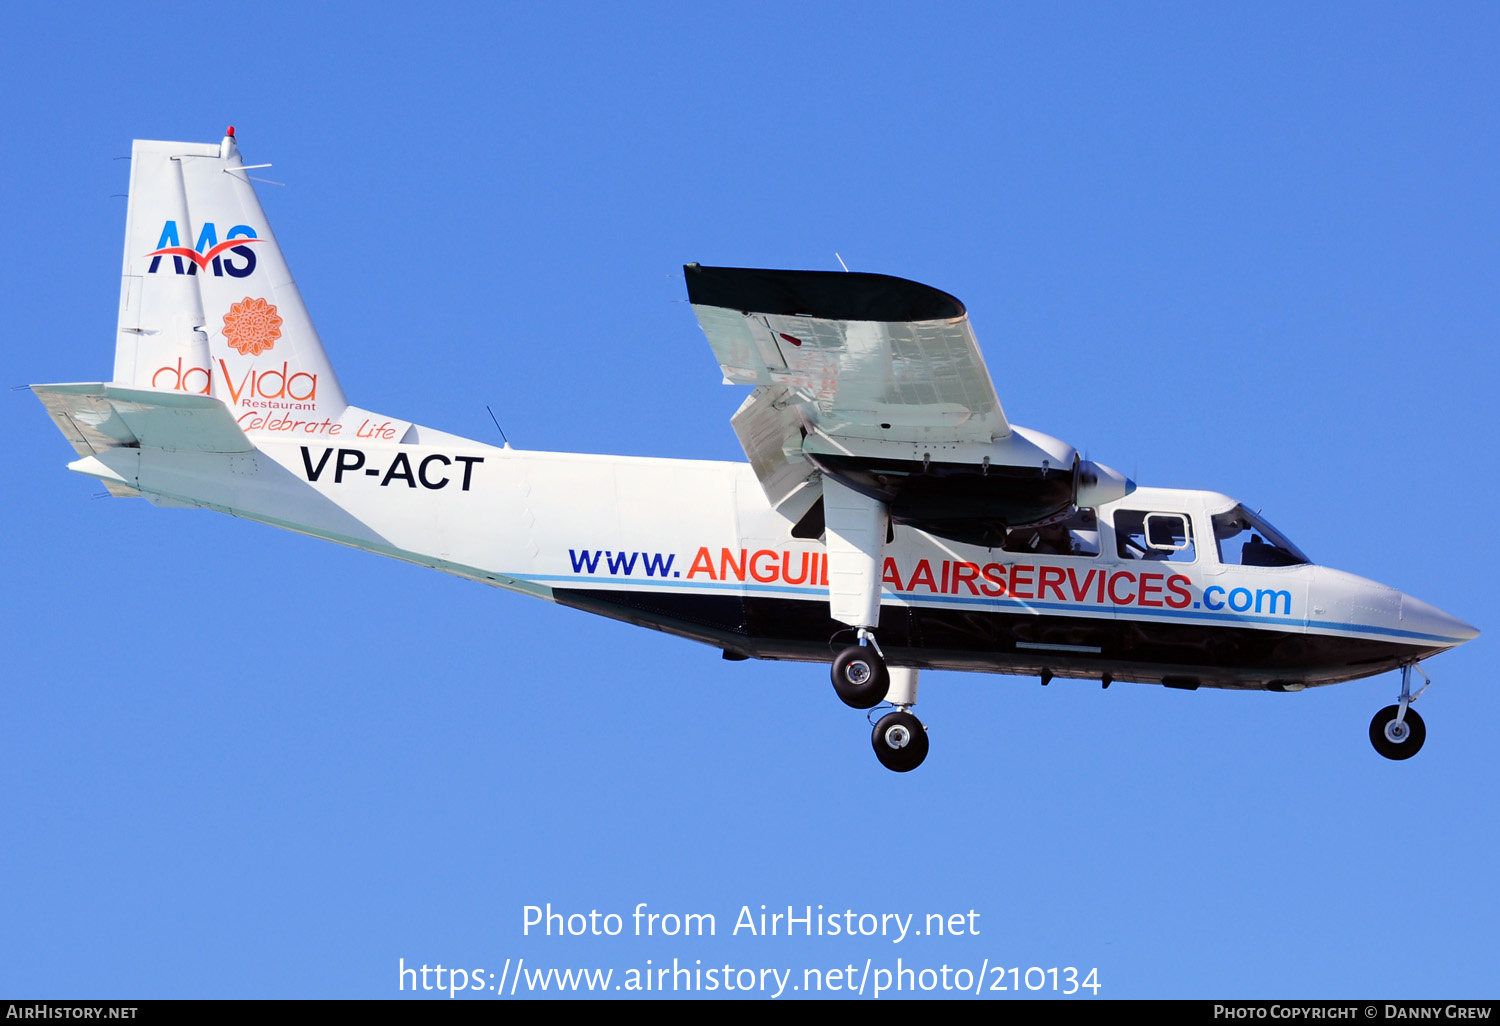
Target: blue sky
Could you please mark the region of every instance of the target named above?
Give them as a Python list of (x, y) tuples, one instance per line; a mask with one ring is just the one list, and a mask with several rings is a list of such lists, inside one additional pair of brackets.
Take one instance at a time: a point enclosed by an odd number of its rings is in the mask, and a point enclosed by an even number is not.
[[(98, 486), (62, 469), (73, 453), (28, 392), (0, 393), (7, 450), (0, 771), (0, 995), (397, 997), (398, 965), (632, 968), (668, 963), (796, 970), (846, 965), (1097, 967), (1102, 997), (1496, 996), (1497, 692), (1485, 658), (1500, 622), (1496, 597), (1497, 69), (1500, 17), (1489, 5), (860, 5), (432, 5), (402, 13), (365, 5), (32, 6), (9, 13), (1, 45), (4, 385), (108, 376), (131, 138), (213, 141), (233, 122), (248, 163), (275, 162), (261, 198), (353, 402), (472, 438), (494, 439), (487, 403), (519, 448), (738, 460), (728, 420), (742, 393), (724, 386), (684, 297), (682, 262), (835, 269), (836, 262), (928, 282), (965, 300), (1010, 420), (1062, 437), (1147, 484), (1224, 490), (1264, 513), (1318, 561), (1372, 577), (1437, 604), (1488, 633), (1429, 664), (1428, 746), (1406, 764), (1375, 756), (1365, 727), (1399, 689), (1393, 675), (1289, 696), (924, 673), (920, 707), (934, 750), (919, 772), (896, 777), (875, 765), (863, 716), (837, 703), (818, 665), (721, 662), (716, 651), (226, 517), (90, 497)], [(730, 936), (741, 905), (907, 914), (978, 912), (979, 936), (907, 939)], [(523, 937), (523, 907), (715, 914), (719, 935), (707, 939)]]

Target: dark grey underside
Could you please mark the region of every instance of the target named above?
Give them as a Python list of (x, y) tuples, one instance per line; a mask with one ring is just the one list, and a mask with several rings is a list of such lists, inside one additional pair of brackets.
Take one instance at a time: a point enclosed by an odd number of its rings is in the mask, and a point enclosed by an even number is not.
[[(898, 666), (1101, 679), (1193, 687), (1257, 689), (1323, 685), (1375, 675), (1443, 650), (1437, 645), (1263, 629), (910, 606), (883, 608), (877, 637), (890, 664)], [(828, 617), (827, 603), (781, 598), (557, 588), (553, 595), (559, 604), (697, 640), (734, 654), (757, 658), (828, 662), (839, 647), (852, 642), (850, 629)], [(1026, 644), (1098, 648), (1098, 653), (1033, 649)]]

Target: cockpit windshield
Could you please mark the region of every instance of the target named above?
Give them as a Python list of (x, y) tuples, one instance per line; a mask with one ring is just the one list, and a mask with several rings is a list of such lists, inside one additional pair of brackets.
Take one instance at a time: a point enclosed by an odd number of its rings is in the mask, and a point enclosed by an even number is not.
[(1299, 549), (1263, 519), (1240, 504), (1234, 510), (1212, 516), (1213, 530), (1221, 564), (1235, 566), (1282, 567), (1307, 564), (1311, 562)]

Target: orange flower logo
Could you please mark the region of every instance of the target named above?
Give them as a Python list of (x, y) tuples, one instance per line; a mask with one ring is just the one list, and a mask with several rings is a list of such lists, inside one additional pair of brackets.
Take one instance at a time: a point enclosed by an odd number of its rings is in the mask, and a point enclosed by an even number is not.
[(263, 299), (246, 297), (242, 302), (232, 304), (228, 313), (224, 315), (223, 333), (230, 346), (243, 355), (256, 356), (272, 348), (276, 340), (281, 337), (282, 318), (277, 314), (277, 308)]

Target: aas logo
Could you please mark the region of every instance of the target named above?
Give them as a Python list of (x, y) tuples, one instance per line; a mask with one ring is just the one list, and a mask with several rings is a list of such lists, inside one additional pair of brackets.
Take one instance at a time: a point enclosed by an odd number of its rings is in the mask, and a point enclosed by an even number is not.
[[(164, 224), (157, 249), (145, 255), (153, 258), (146, 273), (156, 274), (164, 256), (171, 256), (175, 273), (193, 275), (201, 269), (206, 273), (211, 266), (214, 276), (247, 277), (256, 269), (256, 256), (249, 244), (259, 242), (254, 229), (245, 225), (237, 225), (228, 230), (223, 242), (218, 241), (216, 228), (214, 222), (205, 222), (193, 249), (182, 245), (176, 220), (168, 220)], [(236, 264), (226, 251), (240, 258), (244, 262)]]

